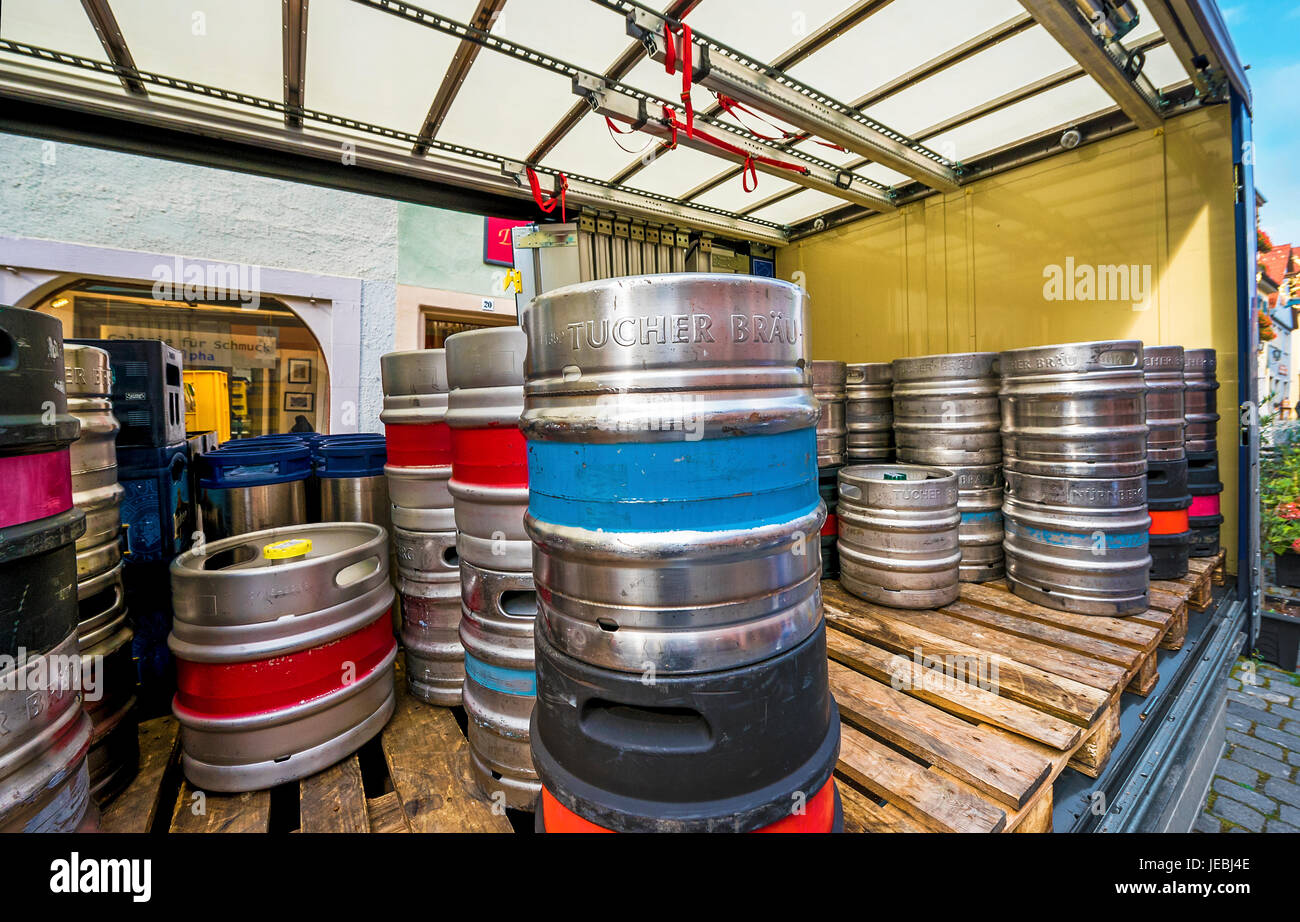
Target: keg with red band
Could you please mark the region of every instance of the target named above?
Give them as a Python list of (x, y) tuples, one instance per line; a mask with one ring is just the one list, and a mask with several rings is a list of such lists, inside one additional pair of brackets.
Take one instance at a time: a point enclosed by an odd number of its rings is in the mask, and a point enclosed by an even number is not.
[(384, 408), (380, 417), (385, 427), (387, 458), (385, 469), (389, 500), (392, 505), (391, 522), (396, 527), (420, 533), (440, 533), (454, 531), (455, 527), (448, 482), (451, 474), (452, 452), (451, 430), (446, 421), (449, 385), (447, 380), (445, 352), (442, 348), (389, 353), (380, 358), (384, 393)]
[(387, 532), (378, 525), (348, 522), (293, 526), (231, 537), (182, 554), (171, 568), (175, 620), (167, 643), (177, 661), (177, 690), (172, 710), (180, 723), (184, 773), (198, 787), (219, 791), (253, 791), (306, 776), (346, 757), (380, 730), (394, 709), (394, 664), (397, 650), (389, 617), (395, 594), (390, 582)]
[(0, 529), (20, 525), (63, 513), (72, 507), (71, 465), (69, 447), (76, 439), (81, 425), (68, 413), (61, 324), (56, 317), (25, 309), (0, 305), (0, 482), (4, 488), (4, 498), (0, 505)]

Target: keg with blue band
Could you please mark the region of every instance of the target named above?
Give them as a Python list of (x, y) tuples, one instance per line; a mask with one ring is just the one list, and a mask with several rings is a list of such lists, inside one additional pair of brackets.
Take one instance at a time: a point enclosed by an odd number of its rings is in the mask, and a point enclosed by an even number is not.
[(817, 404), (813, 395), (806, 330), (806, 293), (789, 283), (751, 277), (690, 274), (608, 279), (545, 292), (526, 307), (521, 319), (530, 347), (522, 427), (528, 442), (529, 533), (537, 591), (536, 654), (537, 697), (530, 733), (534, 763), (543, 785), (542, 827), (552, 829), (548, 804), (606, 830), (759, 830), (785, 817), (793, 791), (818, 791), (830, 783), (839, 737), (837, 710), (828, 690), (822, 617), (820, 533), (827, 513), (818, 488)]

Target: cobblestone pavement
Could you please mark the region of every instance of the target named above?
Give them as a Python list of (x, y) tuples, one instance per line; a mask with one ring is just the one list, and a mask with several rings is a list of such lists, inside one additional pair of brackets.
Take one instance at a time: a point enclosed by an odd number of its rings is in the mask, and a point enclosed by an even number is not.
[(1270, 665), (1242, 659), (1236, 663), (1228, 682), (1226, 749), (1219, 762), (1204, 808), (1194, 827), (1196, 832), (1279, 832), (1300, 833), (1300, 675), (1283, 671)]

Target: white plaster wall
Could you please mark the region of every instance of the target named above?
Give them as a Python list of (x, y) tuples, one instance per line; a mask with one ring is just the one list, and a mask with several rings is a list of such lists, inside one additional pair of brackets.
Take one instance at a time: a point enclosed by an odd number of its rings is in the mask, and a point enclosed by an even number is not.
[(26, 237), (277, 268), (360, 280), (360, 305), (336, 305), (339, 310), (360, 310), (360, 343), (333, 342), (335, 356), (350, 348), (360, 351), (360, 392), (357, 427), (376, 432), (381, 405), (379, 356), (392, 349), (397, 286), (398, 206), (394, 201), (192, 165), (10, 135), (0, 134), (0, 237)]

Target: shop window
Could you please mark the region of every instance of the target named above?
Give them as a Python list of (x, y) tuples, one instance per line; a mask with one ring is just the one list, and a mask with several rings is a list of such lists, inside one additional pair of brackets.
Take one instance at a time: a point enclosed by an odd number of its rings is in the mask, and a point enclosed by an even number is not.
[(446, 338), (456, 333), (491, 327), (515, 324), (516, 318), (512, 315), (499, 315), (473, 314), (473, 320), (466, 319), (466, 312), (449, 310), (443, 311), (425, 308), (422, 312), (424, 324), (423, 348), (430, 349), (443, 348)]
[(148, 286), (85, 280), (48, 297), (37, 308), (60, 317), (66, 338), (123, 339), (161, 339), (182, 352), (185, 370), (224, 372), (229, 392), (231, 437), (246, 437), (297, 430), (328, 431), (329, 374), (314, 336), (291, 309), (273, 298), (261, 294), (254, 308), (237, 302), (159, 300)]

